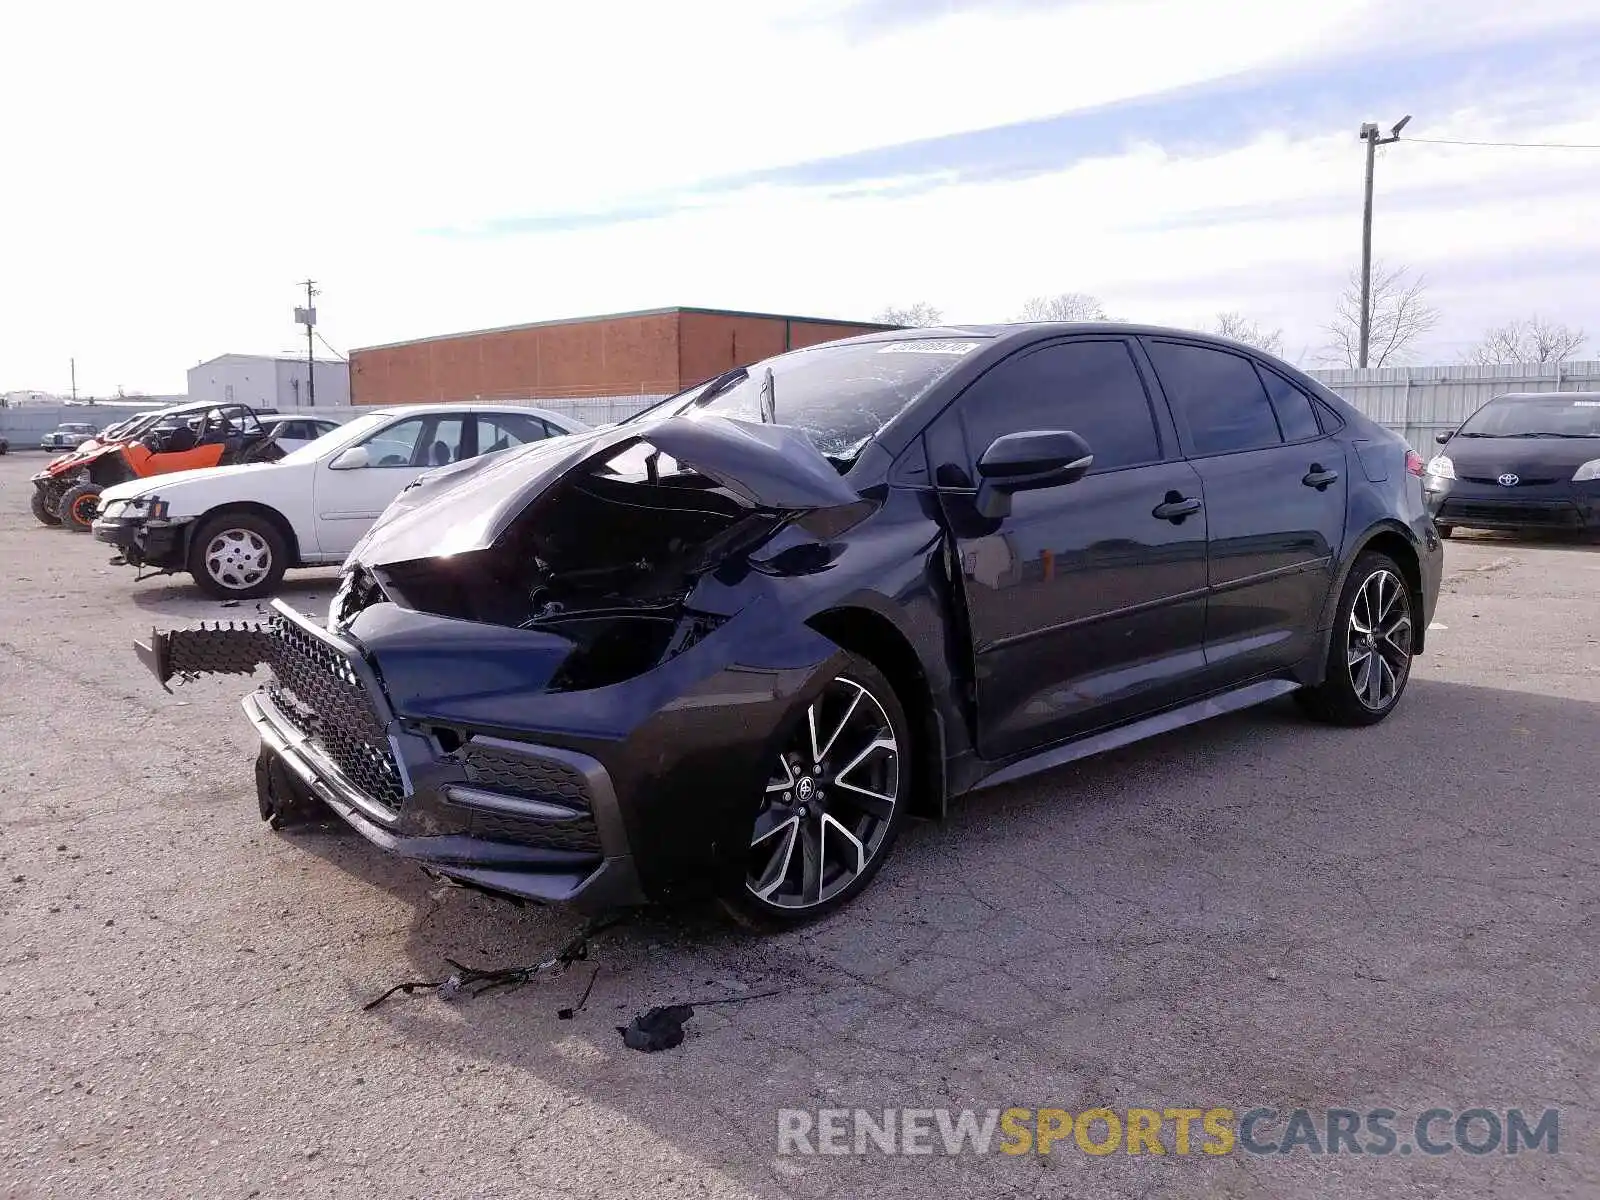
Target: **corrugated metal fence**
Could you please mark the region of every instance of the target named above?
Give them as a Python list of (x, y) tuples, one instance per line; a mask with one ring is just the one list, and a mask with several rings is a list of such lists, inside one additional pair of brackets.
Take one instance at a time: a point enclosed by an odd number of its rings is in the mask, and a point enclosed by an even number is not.
[(1466, 365), (1353, 369), (1314, 370), (1307, 372), (1365, 414), (1405, 437), (1424, 457), (1431, 455), (1436, 433), (1453, 429), (1485, 401), (1503, 393), (1600, 390), (1600, 360), (1541, 364), (1514, 364), (1481, 367)]

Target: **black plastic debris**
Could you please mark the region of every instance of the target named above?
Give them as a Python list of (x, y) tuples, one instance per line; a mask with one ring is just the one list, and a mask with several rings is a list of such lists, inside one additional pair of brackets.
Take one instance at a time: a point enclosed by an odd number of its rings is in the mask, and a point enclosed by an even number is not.
[(574, 963), (588, 959), (589, 940), (599, 933), (622, 922), (631, 914), (621, 912), (606, 915), (589, 922), (554, 955), (533, 965), (498, 969), (474, 968), (447, 957), (443, 960), (452, 968), (452, 973), (443, 980), (405, 982), (394, 986), (363, 1006), (364, 1011), (374, 1010), (396, 994), (410, 995), (418, 991), (434, 991), (439, 998), (447, 1002), (478, 996), (490, 991), (519, 987), (535, 979), (564, 973)]
[[(629, 1025), (616, 1027), (628, 1047), (645, 1052), (654, 1052), (673, 1048), (684, 1041), (684, 1024), (695, 1014), (695, 1003), (653, 1007), (634, 1019)], [(696, 1002), (701, 1007), (738, 1004), (777, 996), (783, 992), (783, 988), (773, 988), (768, 990), (740, 995), (700, 1000)]]
[(600, 971), (600, 967), (596, 965), (576, 1006), (560, 1008), (557, 1013), (559, 1020), (572, 1020), (577, 1012), (581, 1011), (586, 1005)]
[(691, 1004), (652, 1007), (644, 1014), (634, 1017), (628, 1026), (616, 1026), (627, 1047), (647, 1053), (662, 1051), (676, 1047), (683, 1042), (685, 1035), (684, 1025), (696, 1012)]

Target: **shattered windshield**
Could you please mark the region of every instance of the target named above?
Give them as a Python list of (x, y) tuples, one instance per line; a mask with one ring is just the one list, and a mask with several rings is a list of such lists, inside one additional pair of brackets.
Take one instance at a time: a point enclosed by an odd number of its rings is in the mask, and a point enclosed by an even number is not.
[(824, 345), (785, 354), (755, 365), (735, 377), (725, 376), (688, 401), (683, 415), (710, 413), (756, 422), (762, 421), (762, 390), (767, 370), (771, 370), (775, 423), (801, 429), (824, 456), (839, 462), (851, 462), (878, 432), (967, 356), (985, 345), (985, 337), (965, 336), (958, 338), (906, 338), (900, 340)]

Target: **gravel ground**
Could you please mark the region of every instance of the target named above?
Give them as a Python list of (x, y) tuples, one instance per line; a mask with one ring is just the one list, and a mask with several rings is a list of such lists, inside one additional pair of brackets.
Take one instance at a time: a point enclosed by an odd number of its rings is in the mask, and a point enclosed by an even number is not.
[[(205, 680), (168, 695), (138, 668), (129, 643), (153, 625), (235, 615), (175, 579), (137, 582), (91, 539), (37, 526), (27, 512), (27, 479), (41, 455), (0, 457), (0, 988), (0, 1192), (7, 1196), (772, 1197), (1113, 1196), (1504, 1196), (1600, 1194), (1596, 781), (1600, 778), (1600, 553), (1572, 544), (1457, 537), (1436, 621), (1401, 710), (1378, 729), (1342, 732), (1306, 724), (1287, 703), (1212, 722), (961, 803), (948, 823), (912, 827), (870, 893), (842, 915), (798, 933), (758, 940), (699, 912), (652, 914), (598, 937), (588, 964), (516, 991), (452, 1005), (422, 993), (364, 1013), (362, 1003), (398, 980), (439, 977), (445, 956), (497, 966), (537, 961), (577, 929), (576, 918), (445, 888), (334, 828), (278, 836), (257, 821), (240, 681)], [(1560, 1109), (1560, 1153), (1419, 1156), (1085, 1155), (1065, 1143), (1049, 1155), (779, 1156), (780, 1107), (1139, 1107)], [(701, 1010), (681, 1048), (648, 1056), (624, 1049), (613, 1027), (650, 1005), (776, 990), (775, 996)], [(291, 575), (290, 602), (320, 612), (332, 588), (328, 571)], [(573, 1021), (558, 1020), (599, 965), (592, 996)]]

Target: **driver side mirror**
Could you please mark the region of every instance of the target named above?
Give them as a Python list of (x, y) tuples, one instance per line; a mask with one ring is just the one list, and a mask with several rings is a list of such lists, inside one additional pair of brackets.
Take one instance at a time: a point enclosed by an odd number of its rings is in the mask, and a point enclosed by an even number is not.
[(1436, 435), (1436, 442), (1439, 444), (1447, 443), (1454, 436), (1453, 431), (1445, 431)]
[(997, 520), (1010, 514), (1012, 493), (1060, 486), (1080, 480), (1093, 464), (1093, 453), (1083, 438), (1071, 431), (1032, 431), (1002, 435), (989, 446), (976, 464), (980, 482), (974, 502), (976, 510), (984, 517)]
[(334, 457), (329, 464), (329, 468), (335, 470), (347, 470), (365, 468), (371, 465), (370, 456), (365, 445), (358, 445), (347, 448)]

